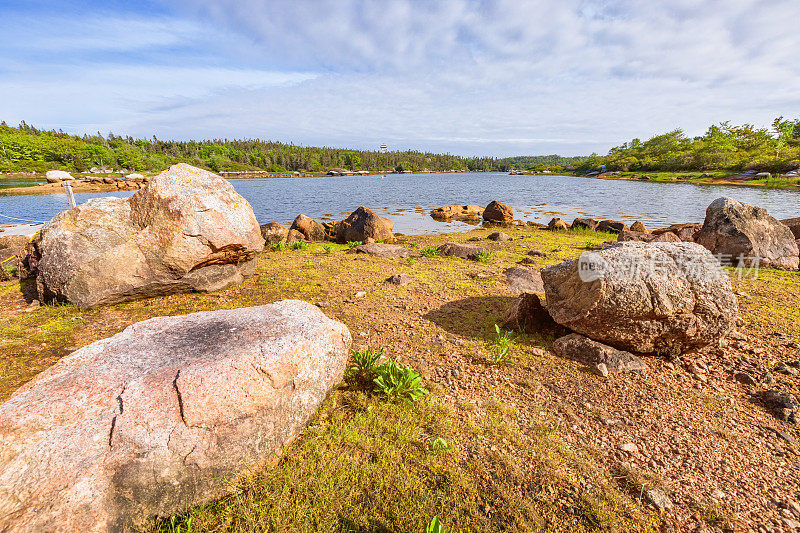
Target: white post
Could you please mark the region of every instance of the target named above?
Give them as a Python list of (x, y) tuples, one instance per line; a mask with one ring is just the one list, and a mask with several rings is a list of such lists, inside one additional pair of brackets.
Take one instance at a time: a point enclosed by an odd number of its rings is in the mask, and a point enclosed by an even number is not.
[(76, 207), (76, 204), (73, 191), (71, 185), (65, 180), (63, 183), (70, 209)]

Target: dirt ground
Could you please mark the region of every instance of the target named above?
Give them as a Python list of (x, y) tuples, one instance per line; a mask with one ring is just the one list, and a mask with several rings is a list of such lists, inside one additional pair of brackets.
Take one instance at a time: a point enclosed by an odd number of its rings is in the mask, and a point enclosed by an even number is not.
[[(82, 311), (70, 305), (31, 307), (29, 289), (16, 282), (0, 282), (0, 399), (4, 399), (34, 375), (83, 345), (110, 336), (140, 319), (204, 310), (258, 305), (288, 298), (306, 299), (351, 328), (355, 347), (384, 348), (385, 354), (419, 370), (431, 396), (415, 407), (386, 405), (346, 383), (333, 393), (308, 429), (285, 454), (279, 464), (240, 484), (233, 496), (158, 525), (164, 531), (190, 530), (381, 531), (419, 530), (436, 513), (451, 530), (478, 531), (588, 530), (747, 531), (784, 531), (800, 525), (800, 469), (797, 427), (778, 419), (760, 396), (767, 387), (800, 394), (800, 273), (761, 270), (757, 279), (741, 279), (731, 270), (732, 281), (740, 301), (741, 335), (715, 350), (673, 358), (645, 357), (647, 371), (602, 376), (574, 361), (558, 358), (549, 351), (552, 337), (517, 335), (507, 360), (492, 362), (498, 325), (515, 297), (508, 289), (503, 270), (524, 260), (534, 269), (579, 255), (584, 249), (609, 238), (607, 234), (560, 232), (513, 228), (511, 242), (479, 242), (493, 252), (485, 263), (441, 256), (389, 260), (349, 253), (342, 245), (310, 244), (307, 249), (263, 252), (255, 275), (242, 285), (212, 294), (176, 295)], [(490, 228), (461, 234), (404, 237), (400, 243), (417, 252), (434, 245), (488, 235)], [(398, 447), (400, 442), (428, 442), (438, 434), (451, 443), (445, 456)], [(656, 488), (668, 496), (673, 507), (659, 512), (646, 494)], [(417, 280), (404, 287), (388, 284), (385, 278), (404, 272)], [(375, 475), (393, 480), (392, 489), (375, 487)], [(355, 449), (372, 455), (370, 461), (352, 459)], [(742, 383), (742, 372), (755, 377), (753, 384)], [(533, 249), (545, 252), (546, 258), (527, 255)]]

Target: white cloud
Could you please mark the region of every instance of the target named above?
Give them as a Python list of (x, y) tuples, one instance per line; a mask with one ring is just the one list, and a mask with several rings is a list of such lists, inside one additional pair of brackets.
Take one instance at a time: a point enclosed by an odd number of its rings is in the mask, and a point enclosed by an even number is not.
[[(128, 59), (87, 57), (76, 68), (0, 58), (0, 113), (40, 124), (85, 124), (143, 136), (208, 137), (256, 136), (299, 143), (373, 147), (383, 139), (394, 146), (480, 154), (601, 152), (633, 136), (644, 137), (678, 127), (699, 135), (709, 124), (725, 120), (766, 125), (777, 115), (800, 116), (800, 63), (796, 59), (800, 35), (789, 28), (800, 16), (797, 0), (669, 0), (642, 2), (631, 0), (447, 0), (443, 2), (342, 0), (279, 2), (264, 0), (197, 0), (172, 4), (177, 10), (167, 19), (110, 17), (68, 22), (62, 35), (43, 31), (37, 49), (120, 52)], [(103, 42), (103, 25), (120, 37), (113, 43)]]

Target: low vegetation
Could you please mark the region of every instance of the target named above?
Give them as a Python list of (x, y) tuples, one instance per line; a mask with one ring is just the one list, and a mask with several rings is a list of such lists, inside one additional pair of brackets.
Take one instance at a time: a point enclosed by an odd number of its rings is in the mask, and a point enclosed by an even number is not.
[[(523, 259), (533, 259), (536, 268), (577, 256), (586, 246), (607, 240), (607, 234), (555, 232), (510, 228), (512, 242), (483, 242), (493, 253), (489, 263), (433, 255), (425, 259), (393, 260), (346, 254), (347, 245), (333, 243), (287, 252), (276, 248), (259, 256), (256, 274), (241, 285), (210, 294), (180, 294), (82, 311), (69, 304), (26, 310), (29, 287), (16, 281), (0, 282), (0, 400), (68, 353), (146, 318), (205, 310), (251, 306), (289, 298), (314, 302), (328, 315), (345, 323), (355, 338), (345, 380), (330, 395), (303, 433), (287, 448), (279, 460), (231, 481), (231, 495), (152, 525), (153, 532), (256, 531), (391, 532), (656, 531), (663, 519), (641, 495), (649, 487), (681, 488), (664, 485), (657, 465), (626, 466), (613, 451), (630, 428), (645, 442), (656, 439), (663, 416), (678, 412), (666, 425), (686, 427), (677, 450), (696, 460), (708, 449), (755, 454), (751, 439), (770, 421), (763, 408), (738, 394), (734, 384), (703, 397), (693, 388), (698, 381), (681, 379), (660, 358), (647, 358), (656, 381), (627, 375), (604, 380), (572, 361), (562, 360), (545, 351), (554, 339), (540, 336), (522, 337), (501, 328), (502, 319), (514, 296), (507, 291), (503, 271)], [(750, 295), (740, 301), (747, 332), (763, 339), (764, 363), (784, 357), (776, 332), (800, 340), (800, 278), (797, 273), (762, 270), (757, 279), (733, 279), (736, 288)], [(669, 524), (680, 531), (696, 513), (724, 527), (732, 513), (725, 500), (713, 505), (701, 493), (697, 504), (678, 506)], [(399, 244), (421, 250), (493, 232), (479, 228), (467, 234), (403, 237)], [(403, 287), (386, 284), (387, 275), (407, 273), (418, 281)], [(701, 421), (721, 418), (736, 434), (709, 430)], [(547, 258), (526, 255), (532, 249), (546, 251)], [(628, 420), (624, 426), (610, 425), (615, 418)], [(594, 437), (608, 436), (607, 447)]]

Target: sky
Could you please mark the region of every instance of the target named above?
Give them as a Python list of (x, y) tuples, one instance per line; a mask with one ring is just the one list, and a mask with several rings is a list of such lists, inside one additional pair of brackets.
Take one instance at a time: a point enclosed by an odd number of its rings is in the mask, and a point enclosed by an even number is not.
[(466, 155), (605, 154), (609, 148), (635, 137), (645, 138), (681, 127), (689, 135), (701, 135), (709, 125), (723, 121), (769, 126), (775, 116), (800, 117), (800, 0), (381, 0), (280, 0), (72, 1), (2, 0), (0, 16), (0, 118), (10, 124), (26, 123), (78, 134), (99, 132), (168, 139), (259, 138), (305, 145), (377, 149), (382, 141), (395, 150), (413, 149)]

